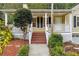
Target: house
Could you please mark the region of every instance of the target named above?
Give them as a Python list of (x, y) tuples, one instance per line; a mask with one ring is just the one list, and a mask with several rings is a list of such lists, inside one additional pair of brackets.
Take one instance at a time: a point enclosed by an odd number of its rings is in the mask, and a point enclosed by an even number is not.
[[(41, 41), (45, 41), (40, 38), (43, 36), (43, 39), (46, 39), (46, 42), (44, 43), (48, 44), (48, 39), (50, 35), (52, 32), (56, 32), (62, 35), (64, 40), (62, 41), (64, 42), (68, 41), (72, 41), (74, 43), (79, 44), (79, 5), (76, 6), (71, 9), (53, 9), (53, 5), (51, 9), (30, 9), (32, 13), (33, 19), (32, 23), (28, 26), (28, 32), (27, 37), (29, 41), (29, 43), (30, 45), (33, 37), (33, 34), (35, 38), (35, 35), (39, 36), (41, 36), (36, 39), (34, 38), (35, 39), (37, 44), (39, 40), (40, 41), (39, 44)], [(5, 14), (5, 26), (9, 25), (6, 23), (8, 22), (7, 19), (8, 16), (6, 15), (9, 13), (13, 13), (17, 10), (15, 9), (1, 9), (0, 11), (3, 11)], [(26, 4), (23, 4), (23, 8), (28, 8)], [(19, 34), (20, 36), (20, 33)]]

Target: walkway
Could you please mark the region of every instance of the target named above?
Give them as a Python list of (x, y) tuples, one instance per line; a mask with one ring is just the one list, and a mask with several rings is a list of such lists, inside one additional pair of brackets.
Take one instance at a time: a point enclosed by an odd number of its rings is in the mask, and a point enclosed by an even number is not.
[(46, 44), (31, 44), (30, 47), (29, 56), (49, 56), (49, 50)]
[(28, 40), (18, 39), (19, 40), (16, 39), (14, 40), (13, 40), (9, 43), (11, 44), (9, 44), (5, 47), (3, 52), (3, 56), (16, 56), (21, 45), (26, 44), (28, 44)]

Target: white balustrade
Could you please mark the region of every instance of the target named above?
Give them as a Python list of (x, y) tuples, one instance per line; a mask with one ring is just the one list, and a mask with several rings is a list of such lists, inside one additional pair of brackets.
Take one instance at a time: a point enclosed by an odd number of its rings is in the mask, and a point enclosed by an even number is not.
[(61, 24), (53, 24), (53, 31), (56, 32), (69, 32), (69, 25)]
[(31, 44), (32, 34), (32, 29), (33, 31), (32, 25), (32, 23), (30, 27), (29, 25), (29, 37), (28, 35), (29, 39), (29, 44)]

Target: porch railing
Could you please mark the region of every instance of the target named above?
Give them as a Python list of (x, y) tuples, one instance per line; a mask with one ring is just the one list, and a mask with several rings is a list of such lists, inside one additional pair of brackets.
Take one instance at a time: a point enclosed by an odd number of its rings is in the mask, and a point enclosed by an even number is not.
[(31, 23), (28, 27), (28, 36), (29, 44), (31, 44), (32, 32), (32, 25)]
[(48, 46), (48, 42), (50, 34), (51, 34), (49, 30), (50, 25), (47, 24), (45, 28), (46, 40)]
[(61, 24), (53, 24), (53, 31), (56, 32), (69, 32), (70, 30), (69, 25)]

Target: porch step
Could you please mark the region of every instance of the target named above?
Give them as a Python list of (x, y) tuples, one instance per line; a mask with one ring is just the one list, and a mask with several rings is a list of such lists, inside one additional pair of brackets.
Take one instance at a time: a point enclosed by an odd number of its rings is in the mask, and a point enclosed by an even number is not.
[(34, 44), (46, 44), (46, 40), (45, 33), (43, 32), (33, 32), (32, 35), (32, 39), (31, 43)]
[(46, 44), (46, 41), (32, 41), (31, 44)]

